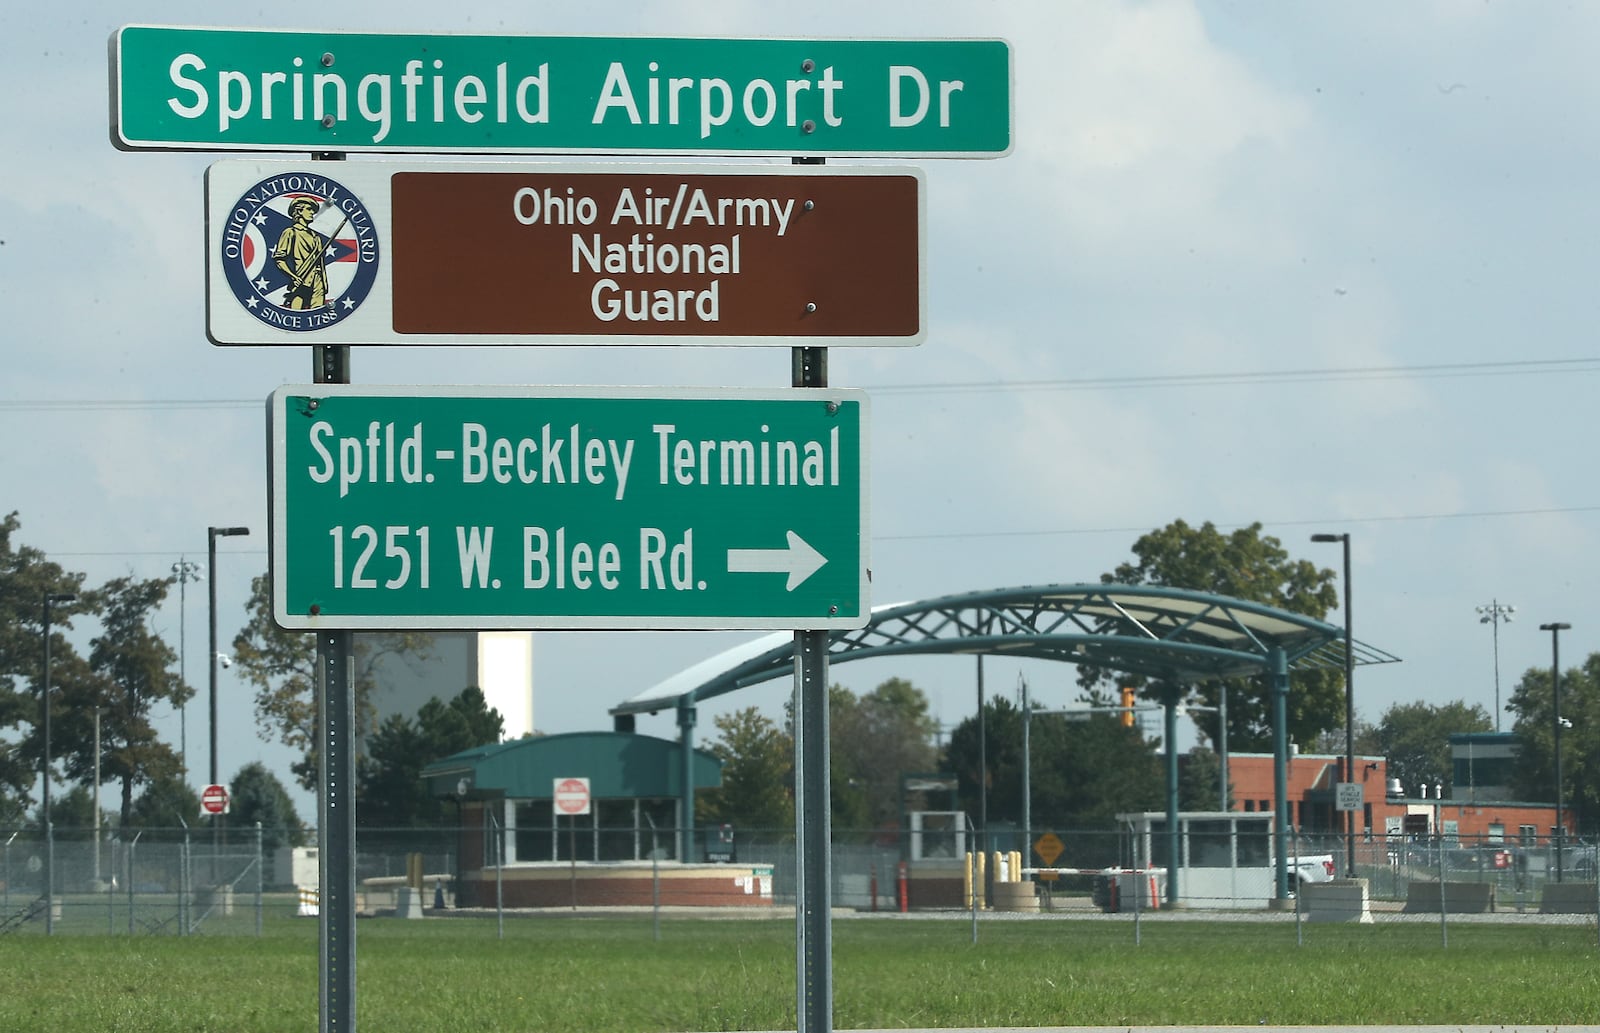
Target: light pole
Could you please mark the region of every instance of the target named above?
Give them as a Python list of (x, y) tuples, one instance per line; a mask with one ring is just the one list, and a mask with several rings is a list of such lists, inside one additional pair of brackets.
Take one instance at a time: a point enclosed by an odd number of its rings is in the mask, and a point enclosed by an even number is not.
[(1570, 624), (1562, 622), (1553, 622), (1540, 625), (1540, 630), (1551, 631), (1552, 645), (1552, 670), (1553, 738), (1554, 772), (1556, 797), (1554, 838), (1556, 879), (1558, 883), (1563, 881), (1562, 860), (1562, 841), (1564, 837), (1563, 804), (1563, 792), (1561, 754), (1560, 682), (1561, 676), (1559, 662), (1559, 632), (1572, 628)]
[[(180, 556), (180, 560), (172, 565), (172, 572), (180, 584), (180, 681), (186, 685), (186, 587), (188, 582), (204, 580), (204, 576), (198, 564)], [(186, 737), (186, 702), (180, 705), (180, 760), (187, 772)]]
[[(1346, 745), (1343, 780), (1354, 784), (1353, 736), (1354, 717), (1353, 696), (1353, 642), (1352, 629), (1350, 536), (1348, 532), (1339, 534), (1325, 533), (1312, 534), (1311, 540), (1316, 543), (1342, 542), (1344, 611), (1345, 624), (1344, 635), (1344, 653), (1346, 708)], [(1347, 877), (1355, 878), (1355, 811), (1348, 811), (1346, 821)]]
[(76, 595), (68, 593), (46, 593), (43, 599), (43, 629), (42, 686), (41, 701), (43, 709), (42, 792), (42, 816), (46, 840), (45, 886), (46, 908), (46, 933), (53, 933), (54, 900), (53, 895), (53, 829), (51, 813), (51, 708), (50, 704), (51, 684), (51, 641), (52, 609), (54, 605), (68, 604), (76, 600)]
[(1500, 604), (1494, 599), (1490, 605), (1477, 607), (1476, 611), (1480, 616), (1480, 623), (1492, 624), (1493, 636), (1495, 706), (1495, 732), (1500, 732), (1500, 691), (1498, 661), (1498, 628), (1500, 624), (1511, 622), (1516, 609), (1514, 605)]
[(207, 577), (209, 584), (209, 764), (208, 772), (209, 784), (218, 784), (218, 659), (219, 655), (217, 641), (217, 594), (215, 574), (216, 550), (216, 540), (220, 537), (249, 535), (249, 529), (244, 527), (208, 527), (208, 560)]

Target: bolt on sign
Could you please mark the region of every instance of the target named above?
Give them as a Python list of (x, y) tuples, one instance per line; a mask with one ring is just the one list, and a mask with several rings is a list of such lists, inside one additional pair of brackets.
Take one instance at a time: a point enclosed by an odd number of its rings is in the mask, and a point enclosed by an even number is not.
[(864, 40), (426, 35), (134, 25), (121, 28), (111, 37), (111, 141), (122, 149), (754, 155), (1000, 157), (1012, 149), (1010, 46), (995, 39)]
[(916, 345), (926, 337), (925, 194), (921, 170), (895, 167), (668, 166), (347, 162), (343, 164), (233, 160), (214, 163), (207, 172), (207, 330), (216, 344), (316, 344), (445, 345), (504, 343), (610, 343), (756, 345)]
[(860, 628), (868, 622), (865, 394), (829, 389), (751, 391), (615, 388), (409, 388), (320, 385), (282, 387), (269, 400), (271, 554), (274, 618), (281, 627), (297, 630), (419, 628), (809, 629)]

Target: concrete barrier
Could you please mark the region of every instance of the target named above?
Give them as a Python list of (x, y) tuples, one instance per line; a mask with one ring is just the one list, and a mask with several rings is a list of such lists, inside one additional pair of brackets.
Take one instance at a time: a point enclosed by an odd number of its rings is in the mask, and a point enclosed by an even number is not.
[(1403, 909), (1404, 913), (1441, 913), (1441, 886), (1445, 913), (1489, 913), (1495, 910), (1495, 885), (1491, 883), (1467, 882), (1430, 882), (1413, 880), (1408, 884), (1406, 901)]
[(1374, 921), (1370, 909), (1369, 886), (1368, 879), (1337, 879), (1326, 883), (1308, 884), (1301, 887), (1301, 906), (1307, 920), (1313, 922), (1345, 922), (1370, 923)]
[(1040, 903), (1036, 891), (1036, 884), (1030, 880), (1020, 882), (995, 882), (992, 887), (993, 907), (994, 911), (1013, 912), (1036, 912), (1040, 910)]
[(1597, 887), (1593, 882), (1569, 883), (1547, 883), (1544, 888), (1540, 903), (1540, 913), (1549, 914), (1580, 914), (1595, 915), (1597, 910)]
[(415, 889), (409, 886), (401, 886), (396, 891), (396, 899), (395, 912), (396, 917), (411, 919), (420, 919), (424, 917), (424, 900), (423, 891)]

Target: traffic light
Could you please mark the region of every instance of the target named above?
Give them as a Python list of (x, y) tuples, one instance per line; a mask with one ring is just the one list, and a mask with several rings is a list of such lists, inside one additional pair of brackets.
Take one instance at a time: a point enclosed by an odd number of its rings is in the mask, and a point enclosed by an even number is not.
[(1136, 689), (1131, 686), (1122, 686), (1121, 691), (1121, 702), (1122, 712), (1120, 716), (1121, 724), (1125, 727), (1134, 727), (1134, 708)]

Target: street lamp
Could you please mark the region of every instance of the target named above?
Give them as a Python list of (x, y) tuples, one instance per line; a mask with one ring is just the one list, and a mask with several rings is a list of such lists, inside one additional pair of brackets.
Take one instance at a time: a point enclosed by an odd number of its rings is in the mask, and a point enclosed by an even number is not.
[(1508, 623), (1512, 621), (1516, 606), (1507, 604), (1500, 604), (1495, 599), (1488, 606), (1477, 606), (1476, 611), (1480, 616), (1480, 623), (1490, 623), (1493, 629), (1495, 708), (1495, 732), (1500, 732), (1500, 691), (1498, 661), (1498, 628), (1501, 623)]
[[(1317, 533), (1310, 536), (1313, 543), (1342, 543), (1343, 560), (1344, 628), (1344, 652), (1346, 708), (1346, 751), (1343, 776), (1344, 781), (1354, 782), (1353, 736), (1354, 717), (1353, 696), (1353, 658), (1350, 534)], [(1355, 811), (1348, 811), (1346, 822), (1347, 877), (1355, 878)]]
[[(198, 564), (181, 557), (179, 561), (173, 564), (171, 570), (180, 585), (180, 682), (186, 684), (186, 586), (188, 582), (204, 580), (204, 576)], [(180, 706), (180, 759), (187, 772), (186, 735), (186, 702)]]
[(215, 574), (216, 550), (216, 540), (220, 537), (249, 535), (249, 529), (244, 527), (208, 527), (208, 559), (207, 578), (209, 582), (209, 639), (210, 649), (209, 706), (209, 784), (218, 784), (218, 667), (217, 624), (217, 594)]
[(1561, 729), (1563, 724), (1560, 715), (1559, 631), (1569, 630), (1572, 625), (1562, 622), (1553, 622), (1540, 625), (1540, 630), (1550, 631), (1552, 640), (1552, 662), (1553, 744), (1556, 799), (1554, 832), (1556, 879), (1558, 883), (1562, 881), (1562, 841), (1564, 837), (1562, 768), (1561, 763)]
[(50, 704), (51, 682), (51, 641), (52, 607), (76, 601), (76, 595), (68, 593), (47, 593), (43, 598), (43, 631), (42, 686), (41, 701), (43, 709), (42, 794), (42, 816), (46, 839), (45, 887), (46, 907), (46, 933), (53, 933), (54, 900), (53, 895), (53, 829), (51, 815), (51, 708)]

